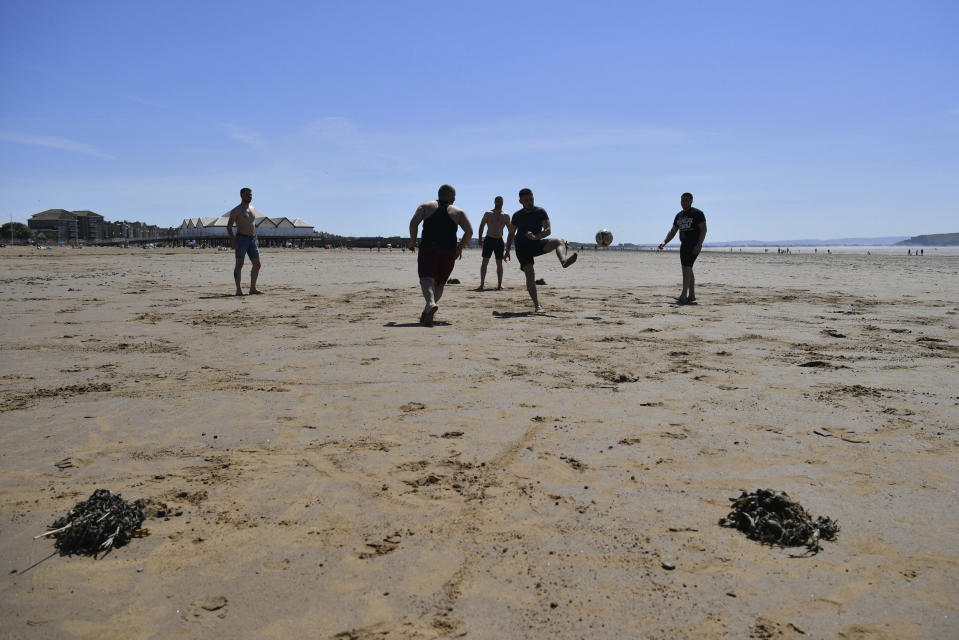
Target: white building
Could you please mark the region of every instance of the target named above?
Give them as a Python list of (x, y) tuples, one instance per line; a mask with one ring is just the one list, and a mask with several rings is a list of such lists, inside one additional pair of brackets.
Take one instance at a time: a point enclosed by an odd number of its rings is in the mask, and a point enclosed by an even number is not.
[[(291, 219), (285, 217), (275, 218), (260, 216), (255, 219), (254, 224), (256, 228), (258, 237), (268, 238), (270, 237), (283, 238), (312, 237), (314, 233), (314, 226), (299, 218)], [(209, 217), (197, 217), (184, 219), (177, 231), (178, 235), (183, 238), (228, 238), (227, 228), (228, 214), (217, 218)]]

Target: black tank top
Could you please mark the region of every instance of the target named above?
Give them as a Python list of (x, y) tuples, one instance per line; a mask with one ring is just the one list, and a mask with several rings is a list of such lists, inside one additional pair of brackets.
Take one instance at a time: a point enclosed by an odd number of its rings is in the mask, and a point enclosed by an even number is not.
[(448, 211), (449, 204), (440, 202), (437, 210), (429, 217), (425, 219), (423, 224), (422, 245), (432, 244), (449, 251), (455, 251), (457, 243), (457, 223), (449, 216)]

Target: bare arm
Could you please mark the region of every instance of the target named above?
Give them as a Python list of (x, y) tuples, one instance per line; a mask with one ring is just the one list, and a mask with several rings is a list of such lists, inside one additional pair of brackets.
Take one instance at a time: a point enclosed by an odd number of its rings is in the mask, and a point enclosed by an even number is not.
[(551, 234), (551, 224), (549, 218), (544, 218), (542, 225), (542, 231), (539, 235), (535, 235), (530, 232), (527, 234), (530, 239), (539, 240), (543, 239), (547, 237)]
[(698, 255), (701, 251), (704, 240), (706, 236), (707, 230), (707, 225), (704, 219), (699, 225), (700, 234), (699, 241), (693, 250), (693, 255)]
[(416, 252), (415, 251), (417, 244), (416, 240), (417, 238), (418, 226), (424, 217), (425, 205), (420, 205), (415, 212), (409, 224), (410, 242), (408, 246), (408, 250)]
[(484, 214), (482, 220), (481, 218), (481, 223), (479, 227), (478, 236), (479, 243), (482, 244), (484, 236), (483, 235), (484, 229), (487, 224), (488, 212)]
[(506, 225), (508, 229), (508, 234), (504, 254), (504, 260), (509, 262), (510, 258), (510, 251), (515, 238), (516, 227), (509, 221)]
[(658, 249), (661, 250), (669, 243), (678, 231), (678, 227), (674, 224), (671, 228), (663, 242), (659, 245)]
[(236, 250), (237, 248), (236, 239), (234, 234), (233, 227), (235, 223), (236, 214), (235, 210), (230, 212), (228, 220), (226, 229), (231, 242), (232, 247)]
[(460, 210), (458, 218), (458, 223), (464, 234), (456, 249), (456, 258), (461, 260), (463, 248), (469, 243), (473, 233), (473, 229), (465, 211)]

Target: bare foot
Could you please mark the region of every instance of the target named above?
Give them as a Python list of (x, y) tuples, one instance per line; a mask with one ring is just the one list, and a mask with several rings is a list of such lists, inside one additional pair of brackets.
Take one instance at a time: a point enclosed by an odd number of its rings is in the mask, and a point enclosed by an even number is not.
[(438, 310), (438, 306), (434, 306), (424, 314), (422, 318), (422, 323), (426, 326), (430, 327), (433, 323), (433, 319), (435, 315)]
[(567, 268), (576, 262), (578, 257), (578, 253), (574, 253), (566, 259), (568, 260), (563, 261), (562, 264), (563, 268)]
[(260, 291), (255, 289), (251, 289), (249, 293), (252, 295), (256, 295), (264, 293)]
[(243, 292), (241, 290), (237, 290), (235, 294), (235, 296), (244, 296)]

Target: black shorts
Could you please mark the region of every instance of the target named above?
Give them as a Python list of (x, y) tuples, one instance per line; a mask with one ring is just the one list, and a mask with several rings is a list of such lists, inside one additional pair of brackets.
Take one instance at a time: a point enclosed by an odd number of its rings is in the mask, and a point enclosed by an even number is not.
[(687, 267), (692, 267), (698, 256), (699, 255), (693, 253), (695, 246), (694, 244), (682, 244), (680, 247), (680, 255), (681, 265)]
[(492, 254), (495, 254), (496, 260), (500, 261), (503, 259), (504, 249), (504, 240), (501, 238), (490, 237), (488, 236), (484, 238), (482, 249), (482, 257), (486, 259), (490, 258)]
[(525, 239), (521, 240), (517, 239), (516, 246), (516, 255), (521, 267), (534, 263), (534, 257), (542, 255), (546, 253), (545, 247), (549, 241), (548, 239), (532, 240)]

